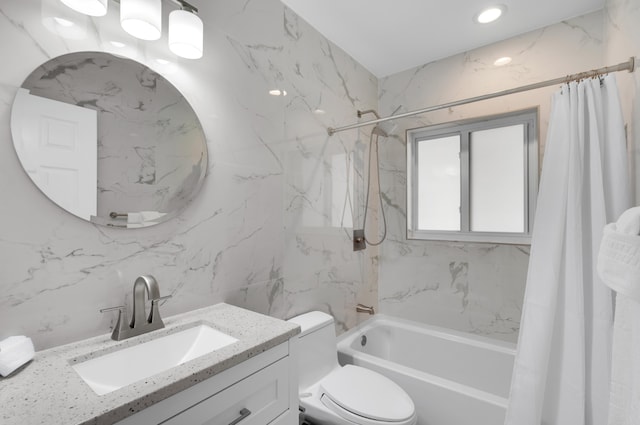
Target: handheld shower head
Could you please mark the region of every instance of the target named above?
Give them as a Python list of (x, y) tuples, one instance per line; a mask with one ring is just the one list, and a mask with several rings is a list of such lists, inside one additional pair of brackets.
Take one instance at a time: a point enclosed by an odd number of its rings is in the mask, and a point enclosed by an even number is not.
[[(397, 129), (397, 125), (393, 122), (389, 121), (385, 121), (374, 126), (371, 134), (373, 134), (387, 138), (394, 134), (395, 130)], [(358, 118), (362, 118), (363, 115), (368, 114), (373, 114), (378, 120), (380, 117), (376, 110), (371, 109), (363, 111), (359, 110), (358, 109), (357, 114)]]
[(377, 124), (372, 130), (372, 134), (373, 134), (384, 137), (388, 137), (388, 135), (386, 131), (379, 126)]
[(391, 121), (385, 121), (387, 122), (380, 123), (374, 126), (372, 130), (372, 134), (388, 138), (395, 134), (398, 127), (398, 125)]

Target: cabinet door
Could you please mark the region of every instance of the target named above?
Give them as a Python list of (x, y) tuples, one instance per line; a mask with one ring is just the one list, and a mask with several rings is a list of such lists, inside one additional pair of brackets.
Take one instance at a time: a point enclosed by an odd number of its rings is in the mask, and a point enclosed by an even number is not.
[(276, 362), (238, 382), (165, 421), (161, 424), (172, 425), (263, 425), (267, 424), (275, 419), (289, 408), (289, 370), (288, 357)]

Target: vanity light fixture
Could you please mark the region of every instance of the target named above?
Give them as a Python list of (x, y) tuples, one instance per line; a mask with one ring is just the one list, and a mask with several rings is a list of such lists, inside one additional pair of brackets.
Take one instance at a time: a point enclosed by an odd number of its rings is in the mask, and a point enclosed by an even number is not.
[(482, 24), (485, 24), (493, 22), (500, 18), (506, 11), (506, 6), (502, 5), (496, 5), (485, 9), (475, 16), (475, 21)]
[(180, 9), (173, 11), (169, 14), (169, 30), (168, 39), (169, 49), (175, 54), (181, 57), (189, 59), (200, 59), (203, 55), (203, 23), (197, 14), (198, 9), (183, 0), (173, 0), (176, 4), (180, 5)]
[[(179, 10), (174, 10), (169, 14), (168, 35), (168, 44), (169, 50), (178, 56), (190, 59), (200, 59), (203, 55), (204, 23), (197, 14), (197, 8), (184, 0), (167, 0), (179, 6)], [(162, 35), (162, 0), (111, 0), (120, 3), (120, 25), (127, 33), (139, 39), (151, 41), (160, 39)], [(107, 5), (109, 0), (43, 0), (50, 1), (61, 2), (72, 9), (90, 16), (104, 16), (107, 12)], [(64, 26), (63, 22), (57, 22), (58, 26)], [(120, 47), (114, 43), (115, 47)]]
[(108, 8), (108, 0), (59, 0), (64, 4), (74, 10), (81, 13), (91, 16), (102, 16), (106, 15)]
[(161, 0), (120, 0), (120, 22), (122, 27), (126, 32), (135, 37), (144, 40), (158, 40), (161, 36), (162, 8)]

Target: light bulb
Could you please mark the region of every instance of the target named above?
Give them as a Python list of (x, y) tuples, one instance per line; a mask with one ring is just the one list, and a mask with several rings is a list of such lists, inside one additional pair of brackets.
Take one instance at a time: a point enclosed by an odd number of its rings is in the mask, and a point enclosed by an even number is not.
[(102, 16), (106, 15), (108, 7), (108, 0), (61, 0), (62, 3), (78, 12), (91, 16)]
[(497, 66), (503, 66), (508, 64), (512, 62), (512, 58), (510, 57), (502, 57), (496, 60), (495, 59), (494, 65)]
[(186, 10), (175, 10), (169, 14), (169, 32), (168, 39), (169, 49), (175, 54), (181, 57), (189, 59), (197, 59), (203, 57), (203, 22), (196, 14)]
[(121, 25), (126, 32), (137, 38), (145, 40), (158, 40), (161, 36), (161, 23), (162, 19), (161, 4), (161, 0), (120, 0), (120, 19)]
[(479, 13), (475, 18), (478, 23), (486, 24), (487, 23), (493, 22), (502, 16), (502, 15), (506, 10), (506, 6), (502, 5), (498, 5), (486, 9)]

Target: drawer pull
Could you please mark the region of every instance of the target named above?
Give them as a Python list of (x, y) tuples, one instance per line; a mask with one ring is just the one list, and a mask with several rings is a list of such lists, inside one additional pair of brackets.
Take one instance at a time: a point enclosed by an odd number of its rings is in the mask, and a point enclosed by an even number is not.
[(250, 415), (251, 415), (252, 412), (249, 410), (245, 408), (244, 408), (239, 412), (240, 414), (240, 416), (228, 424), (231, 425), (236, 425), (238, 424)]

